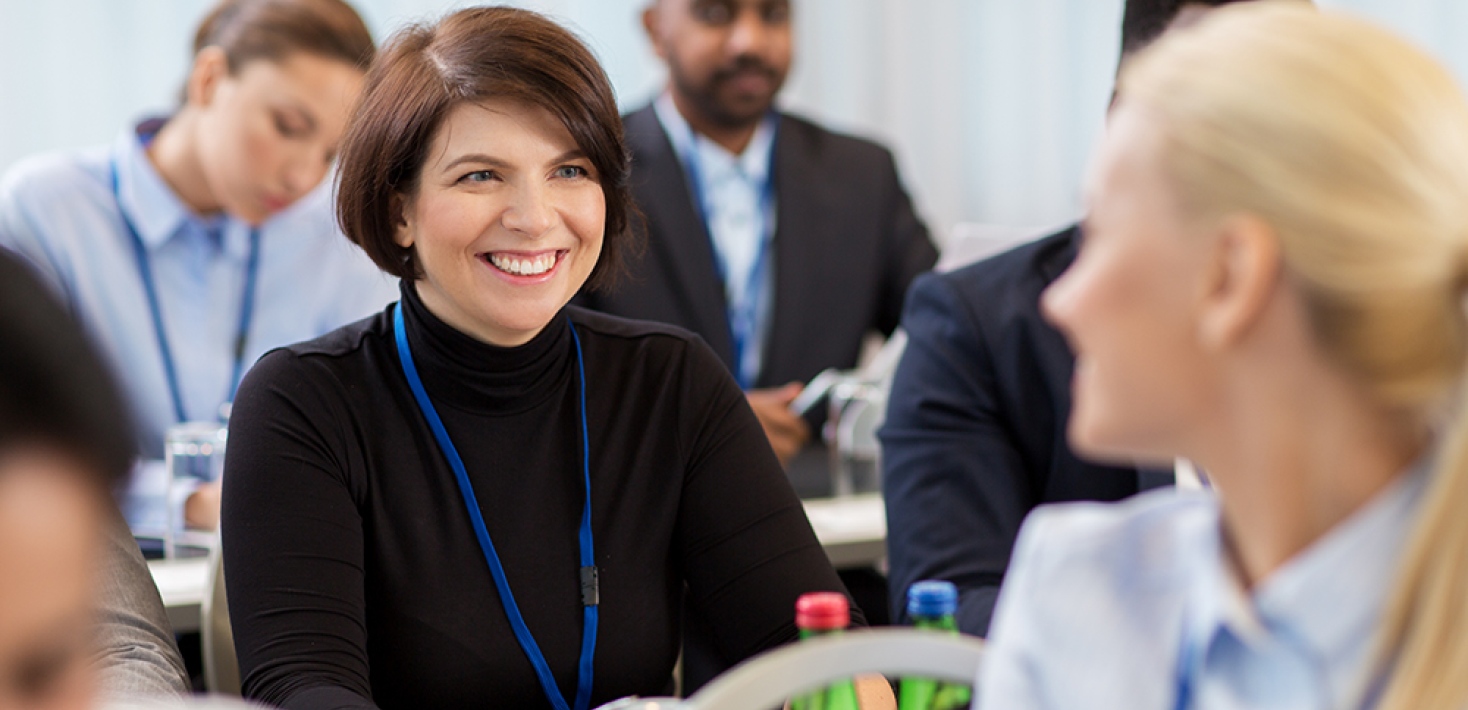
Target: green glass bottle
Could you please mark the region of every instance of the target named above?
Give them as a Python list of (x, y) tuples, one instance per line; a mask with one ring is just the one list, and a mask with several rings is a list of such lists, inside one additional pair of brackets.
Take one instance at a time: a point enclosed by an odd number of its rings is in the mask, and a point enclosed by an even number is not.
[[(842, 633), (849, 625), (850, 619), (848, 599), (843, 594), (831, 592), (818, 592), (803, 594), (796, 602), (796, 622), (802, 640)], [(824, 688), (792, 699), (791, 710), (860, 710), (854, 685), (851, 679), (844, 679)]]
[[(957, 607), (957, 589), (950, 581), (918, 581), (909, 587), (907, 606), (908, 614), (916, 628), (955, 635), (959, 634), (955, 618)], [(965, 684), (945, 683), (919, 676), (902, 678), (899, 688), (898, 710), (953, 710), (970, 707), (972, 695), (971, 687)]]

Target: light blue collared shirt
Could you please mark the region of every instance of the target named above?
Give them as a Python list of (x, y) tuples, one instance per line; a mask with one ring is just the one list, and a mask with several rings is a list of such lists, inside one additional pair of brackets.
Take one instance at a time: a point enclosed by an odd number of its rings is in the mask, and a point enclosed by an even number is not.
[[(772, 144), (775, 138), (775, 122), (772, 116), (760, 123), (745, 150), (739, 156), (731, 153), (713, 141), (696, 133), (679, 112), (670, 94), (665, 92), (654, 104), (654, 111), (685, 169), (691, 166), (699, 172), (692, 182), (700, 190), (698, 210), (706, 221), (713, 247), (724, 269), (726, 304), (741, 304), (754, 297), (755, 324), (741, 351), (735, 353), (739, 364), (738, 380), (748, 385), (757, 379), (762, 363), (763, 346), (769, 330), (773, 275), (773, 248), (768, 243), (774, 232), (776, 218), (773, 191), (765, 191), (770, 180)], [(761, 254), (766, 261), (757, 283), (751, 283), (752, 272), (758, 267)]]
[(1039, 508), (1023, 526), (998, 603), (974, 706), (982, 710), (1173, 710), (1183, 687), (1190, 687), (1190, 710), (1270, 709), (1317, 710), (1366, 708), (1378, 673), (1375, 642), (1378, 626), (1428, 475), (1417, 467), (1388, 486), (1360, 510), (1266, 578), (1252, 592), (1245, 592), (1224, 560), (1218, 502), (1210, 494), (1157, 490), (1118, 504), (1071, 504)]
[[(190, 212), (148, 160), (136, 130), (127, 130), (112, 146), (36, 157), (19, 163), (0, 180), (0, 244), (25, 258), (78, 318), (111, 363), (133, 407), (144, 458), (161, 458), (163, 435), (176, 417), (152, 318), (132, 242), (119, 210), (126, 212), (148, 252), (187, 419), (214, 421), (230, 394), (251, 227), (235, 218), (221, 217), (204, 220)], [(329, 185), (325, 185), (263, 223), (254, 309), (243, 358), (246, 368), (271, 348), (311, 339), (381, 309), (397, 297), (396, 284), (338, 232), (331, 207)], [(114, 160), (118, 171), (118, 190), (114, 193), (111, 176)]]

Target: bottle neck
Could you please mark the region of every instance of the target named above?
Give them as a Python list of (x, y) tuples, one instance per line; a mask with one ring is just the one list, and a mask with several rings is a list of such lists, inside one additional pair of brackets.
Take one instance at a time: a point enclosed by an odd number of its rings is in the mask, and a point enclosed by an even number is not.
[(913, 627), (920, 629), (928, 629), (955, 632), (957, 632), (957, 626), (955, 616), (951, 614), (933, 617), (931, 616), (918, 616), (913, 618)]
[(799, 629), (799, 636), (801, 640), (841, 634), (844, 630), (839, 628), (833, 629), (806, 628)]

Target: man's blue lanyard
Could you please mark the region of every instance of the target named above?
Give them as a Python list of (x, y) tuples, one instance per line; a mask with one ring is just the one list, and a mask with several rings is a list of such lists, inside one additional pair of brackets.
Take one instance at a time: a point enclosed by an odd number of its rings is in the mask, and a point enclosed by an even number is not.
[[(752, 351), (758, 341), (759, 314), (762, 292), (768, 270), (769, 246), (773, 240), (774, 226), (774, 153), (778, 135), (772, 135), (765, 177), (759, 191), (758, 212), (763, 221), (763, 229), (756, 247), (756, 255), (739, 302), (728, 299), (726, 314), (736, 358), (735, 378), (743, 389), (752, 389), (758, 374), (752, 366), (758, 353)], [(684, 166), (700, 217), (712, 242), (713, 238), (712, 207), (708, 205), (702, 187), (702, 176), (696, 137), (690, 128), (680, 139), (684, 160)], [(714, 258), (722, 282), (726, 287), (726, 299), (731, 276), (727, 261), (716, 243), (712, 243)], [(767, 119), (774, 131), (778, 124), (777, 120)]]
[[(110, 163), (112, 191), (118, 206), (120, 217), (133, 247), (140, 279), (148, 301), (160, 355), (174, 410), (176, 422), (188, 422), (176, 365), (167, 335), (161, 311), (161, 303), (146, 246), (122, 203), (118, 165), (115, 157)], [(247, 339), (253, 315), (256, 288), (258, 277), (261, 238), (259, 228), (252, 228), (248, 239), (250, 243), (242, 292), (239, 320), (233, 345), (234, 359), (226, 401), (232, 401), (242, 376)]]
[[(419, 407), (454, 474), (476, 536), (491, 573), (504, 610), (517, 640), (533, 666), (546, 696), (555, 710), (570, 710), (542, 653), (523, 619), (510, 589), (505, 572), (493, 545), (464, 464), (424, 388), (413, 360), (404, 324), (403, 307), (400, 302), (394, 309), (395, 340), (402, 369)], [(593, 678), (593, 660), (597, 633), (599, 598), (598, 572), (594, 560), (591, 521), (591, 501), (589, 475), (589, 436), (586, 413), (586, 382), (581, 345), (575, 327), (568, 321), (576, 354), (580, 388), (580, 405), (585, 503), (579, 532), (581, 597), (583, 606), (583, 630), (577, 689), (574, 705), (575, 710), (588, 710)]]

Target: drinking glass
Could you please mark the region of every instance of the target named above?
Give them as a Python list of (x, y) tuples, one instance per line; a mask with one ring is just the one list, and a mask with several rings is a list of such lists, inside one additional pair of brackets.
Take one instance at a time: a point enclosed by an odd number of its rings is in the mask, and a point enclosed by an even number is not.
[(227, 435), (227, 429), (217, 422), (186, 422), (169, 427), (165, 435), (165, 466), (169, 475), (168, 511), (169, 523), (164, 540), (165, 556), (169, 558), (202, 556), (206, 554), (214, 536), (213, 532), (189, 527), (185, 519), (185, 504), (189, 496), (203, 484), (219, 481), (222, 476)]

